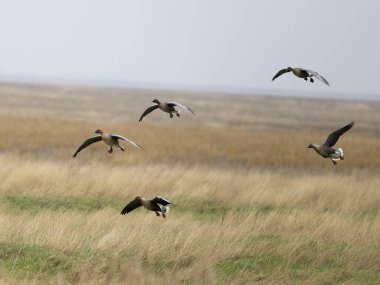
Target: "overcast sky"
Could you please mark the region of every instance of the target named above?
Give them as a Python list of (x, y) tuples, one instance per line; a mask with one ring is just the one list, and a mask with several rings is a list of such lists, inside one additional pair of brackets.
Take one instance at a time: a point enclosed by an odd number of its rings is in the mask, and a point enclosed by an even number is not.
[[(339, 93), (380, 95), (378, 72), (380, 65), (380, 0), (322, 0), (316, 1), (294, 0), (121, 0), (11, 0), (0, 0), (0, 80), (38, 80), (110, 84), (121, 84), (133, 86), (215, 89), (224, 90), (266, 90), (270, 92), (286, 91), (290, 92)], [(272, 82), (271, 78), (280, 69), (288, 66), (301, 67), (317, 71), (331, 83), (330, 88), (319, 82), (312, 84), (287, 74)]]

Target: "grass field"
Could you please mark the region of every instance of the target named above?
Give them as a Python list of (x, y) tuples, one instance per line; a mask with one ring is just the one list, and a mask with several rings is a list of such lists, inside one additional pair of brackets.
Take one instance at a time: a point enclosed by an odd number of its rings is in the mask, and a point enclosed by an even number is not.
[[(74, 87), (1, 84), (0, 89), (0, 283), (10, 284), (380, 284), (380, 157), (377, 152), (380, 147), (380, 102), (321, 100), (232, 95)], [(145, 151), (127, 146), (126, 152), (115, 151), (109, 156), (106, 146), (100, 143), (82, 151), (75, 160), (71, 157), (78, 146), (98, 128), (126, 136), (142, 145)], [(352, 121), (358, 123), (338, 143), (345, 151), (345, 159), (336, 166), (305, 147), (310, 143), (322, 143), (330, 132)], [(173, 202), (168, 219), (157, 218), (154, 213), (139, 209), (123, 217), (119, 214), (124, 205), (138, 195), (149, 197), (161, 195)], [(169, 120), (167, 114), (156, 112), (137, 122), (142, 112), (155, 97), (164, 100), (175, 100), (191, 106), (197, 114)]]

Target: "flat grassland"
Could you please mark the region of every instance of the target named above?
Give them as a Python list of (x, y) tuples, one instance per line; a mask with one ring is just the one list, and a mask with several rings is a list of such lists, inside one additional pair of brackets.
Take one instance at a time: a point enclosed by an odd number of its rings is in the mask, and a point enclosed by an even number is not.
[[(0, 283), (9, 284), (380, 284), (380, 140), (380, 102), (305, 99), (157, 91), (130, 90), (103, 88), (1, 84), (0, 92)], [(142, 145), (146, 150), (142, 151), (125, 144), (126, 152), (116, 150), (110, 155), (106, 146), (100, 143), (83, 150), (74, 160), (71, 156), (84, 139), (92, 135), (96, 128), (126, 136)], [(336, 166), (305, 147), (311, 143), (322, 143), (330, 132), (352, 121), (358, 124), (337, 142), (345, 151), (345, 159)], [(164, 196), (173, 203), (167, 219), (157, 218), (154, 213), (141, 208), (123, 217), (119, 214), (124, 205), (138, 195), (147, 197)], [(167, 114), (156, 111), (139, 123), (137, 119), (154, 98), (170, 101), (177, 101), (190, 106), (197, 112), (196, 116), (185, 114), (179, 118), (169, 119)]]

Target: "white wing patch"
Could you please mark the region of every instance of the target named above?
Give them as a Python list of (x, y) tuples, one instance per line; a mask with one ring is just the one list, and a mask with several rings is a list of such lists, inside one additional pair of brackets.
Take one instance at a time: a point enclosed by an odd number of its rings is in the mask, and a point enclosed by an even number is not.
[(310, 74), (308, 75), (313, 76), (327, 85), (330, 86), (330, 85), (326, 79), (322, 76), (317, 73), (317, 72), (310, 70), (305, 70)]
[(131, 140), (128, 139), (122, 136), (118, 135), (112, 135), (116, 137), (117, 137), (122, 140), (126, 141), (138, 148), (143, 149), (143, 147), (136, 143)]
[(168, 104), (172, 104), (179, 107), (188, 112), (193, 114), (194, 116), (195, 114), (195, 113), (191, 108), (176, 102), (168, 102)]

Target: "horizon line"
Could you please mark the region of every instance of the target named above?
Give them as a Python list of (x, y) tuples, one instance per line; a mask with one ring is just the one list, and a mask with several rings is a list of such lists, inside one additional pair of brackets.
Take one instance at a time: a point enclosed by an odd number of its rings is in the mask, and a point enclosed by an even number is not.
[[(81, 79), (63, 78), (58, 78), (22, 76), (6, 76), (2, 75), (0, 78), (0, 84), (8, 84), (23, 85), (27, 84), (40, 85), (60, 85), (67, 86), (88, 87), (111, 88), (165, 91), (189, 92), (220, 93), (232, 96), (240, 95), (253, 96), (268, 96), (313, 99), (351, 100), (356, 101), (380, 101), (380, 94), (372, 93), (362, 94), (330, 90), (322, 91), (309, 91), (306, 95), (304, 90), (289, 89), (279, 90), (280, 89), (253, 88), (235, 87), (237, 86), (224, 87), (201, 85), (173, 84), (145, 82), (130, 82), (126, 81), (89, 79), (85, 80)], [(332, 95), (338, 96), (335, 98), (330, 96)]]

